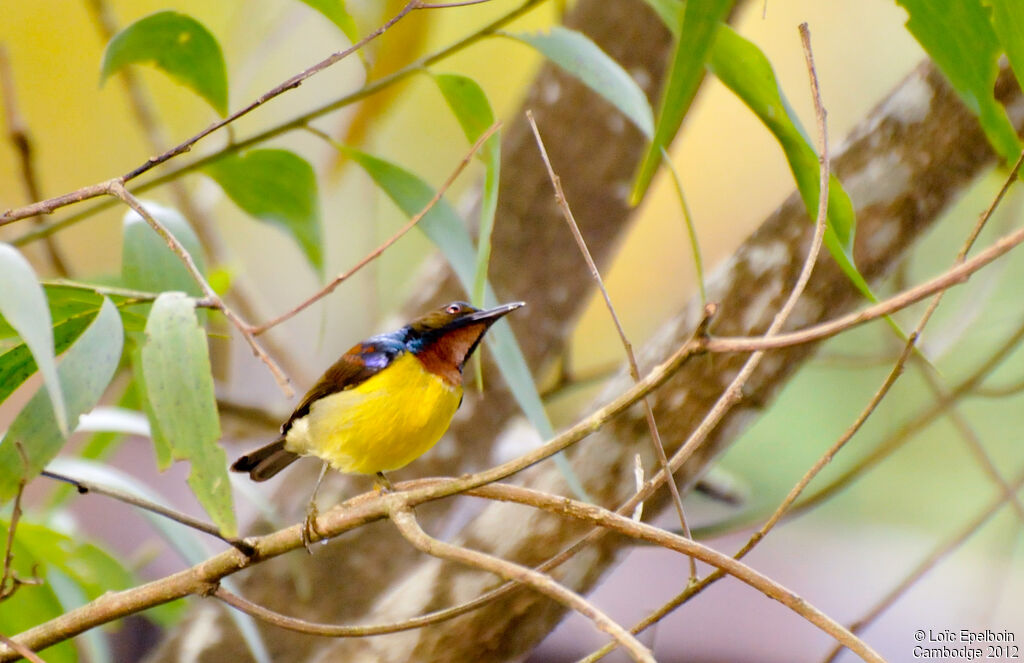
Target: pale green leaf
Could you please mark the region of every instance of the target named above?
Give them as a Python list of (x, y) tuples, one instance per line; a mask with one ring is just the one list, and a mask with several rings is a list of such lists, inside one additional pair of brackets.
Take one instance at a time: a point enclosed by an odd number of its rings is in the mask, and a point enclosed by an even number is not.
[(105, 50), (101, 67), (101, 82), (130, 64), (142, 63), (151, 64), (162, 70), (178, 82), (188, 87), (205, 99), (220, 115), (227, 115), (228, 85), (225, 61), (219, 44), (214, 36), (198, 21), (187, 15), (172, 11), (161, 11), (143, 18), (122, 30), (110, 40)]
[[(181, 260), (171, 249), (163, 238), (135, 211), (131, 210), (124, 214), (121, 275), (124, 286), (147, 292), (181, 291), (199, 298), (204, 292)], [(182, 245), (192, 258), (201, 273), (205, 271), (202, 247), (195, 233), (183, 216), (175, 210), (149, 201), (143, 201), (146, 211), (164, 226)]]
[[(820, 167), (817, 155), (809, 139), (782, 93), (770, 63), (757, 46), (742, 37), (725, 25), (720, 25), (708, 62), (709, 69), (757, 115), (780, 144), (792, 172), (809, 217), (814, 220), (817, 216), (820, 175)], [(852, 283), (870, 300), (875, 300), (869, 286), (857, 269), (853, 259), (853, 246), (856, 222), (853, 205), (838, 179), (832, 176), (829, 185), (829, 198), (825, 245)]]
[[(59, 431), (66, 436), (68, 431), (68, 415), (57, 371), (55, 356), (54, 336), (51, 326), (51, 319), (44, 291), (29, 263), (17, 249), (5, 243), (0, 244), (0, 315), (21, 338), (42, 374), (43, 380), (53, 406), (53, 412)], [(0, 383), (0, 391), (5, 387)]]
[[(126, 331), (141, 331), (145, 324), (145, 317), (138, 312), (144, 308), (143, 303), (154, 298), (154, 293), (68, 281), (51, 282), (43, 281), (43, 286), (53, 325), (56, 326), (73, 318), (90, 317), (98, 313), (106, 297), (119, 308)], [(0, 317), (0, 340), (12, 339), (18, 335), (4, 318)]]
[[(0, 603), (0, 634), (17, 634), (62, 615), (65, 611), (52, 586), (45, 582), (41, 584), (27, 584), (22, 586), (11, 596)], [(12, 569), (20, 578), (29, 579), (37, 577), (45, 580), (45, 570), (20, 541), (22, 528), (31, 529), (40, 527), (23, 519), (19, 522), (12, 548)], [(37, 652), (48, 663), (75, 663), (78, 659), (74, 644), (70, 640)], [(0, 540), (7, 541), (9, 521), (0, 518)]]
[[(120, 359), (123, 342), (123, 328), (117, 309), (109, 300), (105, 300), (98, 315), (65, 354), (58, 368), (58, 373), (66, 400), (69, 421), (73, 421), (96, 405), (113, 376)], [(0, 502), (14, 497), (20, 479), (35, 477), (61, 449), (65, 441), (53, 418), (48, 393), (40, 389), (16, 417), (0, 444)], [(20, 443), (27, 460), (27, 468), (15, 444)]]
[(331, 21), (348, 39), (353, 44), (359, 41), (358, 29), (354, 19), (348, 11), (345, 2), (341, 0), (299, 0), (320, 13)]
[[(932, 0), (897, 0), (910, 14), (906, 26), (947, 78), (969, 109), (977, 115), (988, 140), (1003, 159), (1014, 162), (1022, 150), (1014, 127), (1002, 105), (994, 97), (994, 84), (999, 71), (998, 62), (1002, 52), (1002, 47), (986, 11), (979, 0), (963, 0), (937, 3)], [(1001, 29), (1011, 38), (1014, 31), (1003, 23)], [(1012, 14), (1020, 14), (1019, 2), (1013, 2)], [(1021, 46), (1015, 44), (1014, 52), (1020, 56)]]
[(690, 107), (704, 76), (705, 68), (719, 24), (727, 16), (734, 0), (705, 0), (686, 3), (681, 25), (675, 32), (678, 36), (651, 143), (638, 171), (631, 197), (634, 204), (640, 201), (648, 188), (661, 159), (662, 149), (668, 149)]
[(554, 63), (565, 70), (613, 105), (627, 117), (645, 136), (650, 137), (654, 131), (653, 113), (644, 93), (631, 76), (614, 60), (582, 33), (555, 25), (548, 33), (502, 33), (533, 47)]
[(236, 205), (251, 216), (277, 226), (294, 239), (317, 272), (322, 275), (323, 269), (321, 217), (316, 176), (308, 162), (291, 151), (279, 149), (256, 149), (243, 155), (231, 154), (205, 167), (204, 172), (215, 180)]
[[(497, 206), (500, 179), (501, 149), (500, 135), (496, 133), (486, 141), (479, 154), (486, 166), (479, 226), (475, 275), (471, 295), (472, 302), (478, 306), (483, 306), (487, 275), (491, 251), (491, 238)], [(456, 117), (469, 143), (475, 143), (495, 122), (494, 113), (482, 88), (471, 78), (454, 74), (436, 74), (434, 78), (446, 101)]]
[(188, 482), (198, 500), (225, 536), (235, 536), (236, 527), (225, 453), (218, 443), (220, 431), (206, 337), (197, 320), (193, 300), (180, 293), (164, 293), (154, 302), (146, 327), (146, 340), (141, 353), (146, 392), (155, 419), (170, 445), (174, 458), (189, 461), (191, 466)]

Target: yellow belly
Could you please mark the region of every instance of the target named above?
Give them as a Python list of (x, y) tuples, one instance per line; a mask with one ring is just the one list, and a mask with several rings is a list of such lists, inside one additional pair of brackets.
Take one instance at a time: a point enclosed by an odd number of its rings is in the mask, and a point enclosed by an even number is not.
[(448, 428), (462, 397), (462, 386), (452, 385), (424, 369), (419, 360), (407, 353), (399, 357), (387, 368), (356, 387), (330, 395), (314, 403), (307, 415), (293, 423), (286, 436), (286, 449), (300, 454), (313, 455), (328, 461), (333, 468), (343, 472), (369, 474), (401, 468), (433, 447)]

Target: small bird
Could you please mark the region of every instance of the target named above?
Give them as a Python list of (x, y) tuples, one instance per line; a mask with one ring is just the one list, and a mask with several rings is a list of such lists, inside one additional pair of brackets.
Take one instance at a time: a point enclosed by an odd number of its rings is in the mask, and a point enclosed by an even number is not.
[(307, 510), (304, 537), (308, 543), (316, 516), (316, 494), (328, 467), (347, 473), (375, 475), (384, 489), (392, 488), (385, 472), (403, 467), (432, 448), (448, 428), (462, 400), (462, 369), (492, 324), (525, 303), (517, 301), (482, 311), (464, 302), (454, 302), (417, 319), (399, 329), (371, 337), (348, 350), (321, 377), (282, 426), (280, 436), (271, 443), (239, 458), (230, 468), (235, 472), (247, 472), (254, 481), (266, 481), (303, 455), (318, 456), (324, 463)]

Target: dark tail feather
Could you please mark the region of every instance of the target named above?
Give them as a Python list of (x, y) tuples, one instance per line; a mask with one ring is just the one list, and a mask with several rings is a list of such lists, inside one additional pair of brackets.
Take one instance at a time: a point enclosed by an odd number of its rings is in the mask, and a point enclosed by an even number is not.
[(248, 472), (253, 481), (263, 481), (272, 477), (299, 458), (299, 455), (284, 449), (285, 439), (282, 437), (269, 444), (241, 457), (233, 463), (230, 469), (236, 472)]

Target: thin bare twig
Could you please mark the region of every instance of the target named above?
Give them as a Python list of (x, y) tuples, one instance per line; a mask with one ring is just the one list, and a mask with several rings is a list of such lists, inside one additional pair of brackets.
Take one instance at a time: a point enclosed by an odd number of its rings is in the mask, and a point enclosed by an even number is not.
[[(598, 288), (601, 293), (625, 351), (630, 374), (634, 382), (640, 381), (640, 374), (632, 346), (619, 319), (602, 278), (577, 224), (561, 185), (560, 177), (555, 173), (532, 112), (527, 109), (526, 116), (532, 130), (541, 157), (553, 187), (556, 201), (579, 249)], [(668, 466), (668, 460), (649, 399), (645, 398), (641, 399), (655, 457), (660, 467), (665, 473), (673, 504), (685, 536), (692, 538), (685, 514), (681, 496), (677, 485)], [(695, 581), (697, 576), (696, 562), (691, 556), (689, 560), (691, 581)]]
[[(751, 551), (784, 516), (809, 484), (859, 430), (889, 392), (902, 372), (904, 365), (912, 355), (915, 344), (937, 308), (945, 291), (941, 289), (932, 300), (913, 331), (909, 336), (900, 355), (880, 387), (873, 396), (855, 421), (797, 482), (774, 512), (758, 531), (754, 533), (735, 555), (735, 559), (741, 559)], [(720, 568), (692, 585), (633, 627), (630, 631), (637, 633), (653, 624), (724, 576)], [(997, 196), (982, 215), (965, 242), (953, 266), (962, 263), (985, 223), (990, 218), (1012, 183), (1016, 181), (1019, 170), (1024, 162), (1023, 152)], [(993, 467), (994, 474), (1006, 498), (1018, 504), (1016, 495)], [(593, 663), (612, 650), (606, 646), (580, 662)], [(946, 392), (939, 395), (947, 397), (946, 403), (953, 403), (952, 396)], [(801, 36), (806, 40), (805, 25), (801, 25)]]
[(35, 652), (7, 636), (0, 633), (0, 642), (16, 651), (21, 656), (32, 663), (46, 663)]
[[(818, 207), (814, 233), (809, 251), (795, 285), (787, 299), (762, 338), (767, 341), (777, 334), (785, 323), (808, 282), (821, 248), (828, 217), (828, 195), (830, 174), (826, 119), (827, 115), (821, 101), (806, 24), (800, 24), (800, 33), (809, 74), (817, 119), (819, 139), (822, 148), (819, 158), (820, 169)], [(764, 357), (765, 350), (757, 350), (749, 357), (740, 370), (691, 435), (672, 457), (669, 466), (673, 471), (681, 466), (704, 441), (731, 408), (742, 396), (742, 389)], [(664, 478), (665, 472), (660, 472), (618, 509), (619, 513), (645, 499)], [(612, 650), (607, 646), (589, 656), (588, 660), (597, 660)], [(702, 581), (690, 585), (686, 590), (705, 585)]]
[(190, 274), (203, 291), (205, 297), (211, 301), (239, 331), (250, 346), (256, 356), (267, 366), (285, 395), (290, 399), (294, 394), (288, 379), (274, 360), (267, 353), (253, 334), (252, 328), (224, 303), (202, 275), (191, 256), (178, 239), (164, 227), (162, 223), (150, 214), (138, 200), (124, 186), (122, 181), (115, 179), (108, 183), (108, 193), (122, 200), (151, 226), (185, 265)]
[(662, 159), (660, 163), (664, 164), (670, 174), (683, 216), (685, 228), (688, 236), (695, 269), (695, 276), (698, 283), (701, 305), (707, 304), (707, 297), (702, 254), (696, 229), (689, 206), (687, 202), (680, 174), (666, 149), (662, 146)]
[[(212, 153), (153, 178), (134, 187), (135, 192), (141, 193), (179, 178), (186, 174), (197, 171), (226, 156), (249, 148), (294, 130), (304, 128), (310, 121), (362, 100), (444, 59), (493, 34), (510, 22), (520, 17), (545, 0), (523, 0), (521, 5), (499, 17), (483, 28), (400, 69), (320, 107), (243, 140), (234, 141)], [(110, 203), (102, 201), (91, 207), (13, 239), (11, 243), (20, 246), (54, 233), (110, 207)], [(106, 194), (106, 182), (81, 188), (51, 201), (44, 201), (49, 208), (46, 213), (70, 204)], [(23, 207), (0, 214), (0, 226), (40, 212), (23, 213)]]
[(22, 513), (21, 506), (21, 501), (29, 472), (30, 464), (21, 440), (14, 440), (13, 442), (22, 462), (23, 470), (19, 480), (16, 494), (12, 506), (12, 513), (8, 524), (3, 567), (3, 574), (0, 578), (0, 601), (7, 599), (16, 592), (21, 585), (26, 583), (17, 576), (13, 569), (13, 548), (16, 529)]
[(435, 557), (491, 572), (505, 579), (519, 582), (575, 611), (594, 622), (595, 626), (608, 634), (627, 651), (633, 660), (645, 663), (655, 663), (654, 655), (631, 634), (580, 595), (554, 581), (551, 577), (524, 566), (484, 553), (441, 541), (426, 534), (418, 524), (411, 510), (406, 506), (392, 510), (389, 516), (405, 539), (420, 551)]
[[(858, 633), (868, 626), (910, 588), (914, 585), (947, 556), (966, 542), (1009, 501), (1005, 494), (997, 497), (946, 541), (939, 545), (905, 576), (903, 580), (874, 605), (869, 611), (850, 626), (851, 632)], [(1015, 495), (1024, 485), (1024, 474), (1020, 474), (1013, 482), (1011, 489)], [(824, 663), (832, 663), (842, 650), (835, 649), (824, 659)]]
[[(224, 551), (191, 568), (122, 592), (105, 594), (52, 620), (36, 626), (18, 635), (17, 640), (30, 648), (43, 649), (100, 625), (185, 596), (210, 594), (221, 579), (262, 561), (296, 549), (303, 545), (301, 523), (268, 535), (249, 539), (256, 551), (250, 557), (234, 549)], [(475, 474), (433, 482), (406, 490), (399, 484), (404, 503), (411, 506), (439, 499), (505, 478), (556, 454), (588, 436), (610, 419), (628, 409), (641, 397), (664, 383), (693, 356), (694, 344), (688, 342), (647, 374), (641, 382), (546, 443), (516, 459)], [(327, 539), (389, 515), (384, 499), (392, 495), (366, 494), (352, 499), (320, 515), (315, 527)], [(715, 308), (709, 305), (706, 318), (697, 329), (698, 334), (705, 334), (708, 320)], [(0, 648), (0, 662), (12, 660), (14, 652)]]
[[(317, 301), (334, 291), (339, 285), (382, 254), (388, 248), (420, 222), (444, 195), (454, 182), (469, 164), (475, 154), (483, 145), (501, 126), (500, 120), (487, 129), (477, 140), (428, 203), (402, 227), (384, 242), (365, 256), (351, 268), (337, 276), (321, 289), (288, 311), (252, 329), (254, 335), (259, 335), (289, 319)], [(306, 127), (310, 132), (333, 145), (338, 146), (329, 135), (313, 127)]]
[[(299, 86), (307, 79), (354, 53), (389, 29), (412, 11), (420, 8), (421, 0), (409, 0), (398, 13), (382, 25), (348, 48), (332, 54), (314, 65), (292, 76), (260, 96), (242, 108), (221, 119), (179, 144), (150, 159), (120, 177), (122, 183), (131, 181), (155, 167), (181, 154), (189, 151), (202, 139), (233, 122), (280, 95)], [(76, 192), (37, 202), (27, 206), (8, 210), (0, 215), (0, 226), (20, 219), (49, 213), (68, 204), (103, 195), (107, 191), (102, 183), (80, 189)]]
[(782, 348), (830, 338), (844, 331), (903, 309), (935, 294), (967, 281), (971, 275), (1003, 256), (1024, 242), (1024, 227), (1002, 237), (975, 256), (931, 279), (862, 310), (838, 317), (833, 320), (795, 331), (777, 334), (770, 337), (720, 337), (708, 338), (703, 342), (701, 350), (714, 353), (731, 352), (752, 352)]
[(840, 624), (782, 585), (735, 559), (702, 544), (597, 506), (515, 485), (495, 483), (473, 489), (468, 494), (522, 504), (545, 510), (555, 514), (583, 520), (608, 530), (695, 557), (722, 570), (789, 608), (814, 625), (834, 638), (866, 661), (884, 662), (882, 657), (869, 646)]
[(11, 516), (8, 524), (3, 566), (3, 574), (0, 578), (0, 601), (7, 599), (16, 591), (20, 584), (13, 570), (13, 545), (18, 522), (22, 513), (21, 508), (21, 501), (25, 485), (25, 481), (23, 477), (19, 482), (17, 491), (13, 502)]
[[(26, 195), (30, 201), (36, 201), (42, 197), (35, 168), (33, 143), (26, 123), (20, 112), (17, 100), (13, 71), (6, 46), (0, 42), (0, 95), (3, 99), (8, 136), (19, 156), (19, 164)], [(67, 264), (53, 238), (48, 236), (43, 243), (51, 267), (58, 276), (65, 277), (69, 275)], [(36, 216), (32, 218), (36, 225), (43, 223), (42, 217)]]
[[(234, 608), (255, 618), (277, 627), (305, 634), (337, 638), (364, 637), (394, 633), (420, 628), (448, 620), (466, 613), (493, 599), (489, 593), (475, 600), (450, 608), (432, 612), (418, 617), (388, 624), (364, 625), (339, 625), (318, 623), (287, 616), (250, 601), (219, 586), (211, 595)], [(508, 583), (509, 586), (516, 587), (517, 583)]]
[[(960, 433), (966, 445), (983, 469), (997, 485), (1011, 503), (1019, 518), (1024, 522), (1024, 507), (997, 468), (978, 437), (956, 406), (954, 402), (945, 412)], [(1017, 181), (1019, 173), (1024, 162), (1023, 150), (996, 196), (979, 217), (956, 257), (953, 265), (959, 265), (963, 263), (981, 232), (1013, 184)], [(931, 367), (918, 357), (926, 383), (937, 399), (944, 400), (948, 395), (948, 391)], [(932, 300), (919, 325), (919, 330), (937, 308), (946, 291), (939, 291)]]
[[(795, 284), (787, 299), (761, 339), (768, 342), (779, 333), (795, 307), (809, 280), (821, 248), (828, 219), (828, 207), (830, 170), (826, 118), (827, 114), (821, 103), (806, 24), (801, 24), (800, 31), (811, 82), (821, 148), (819, 159), (820, 169), (818, 207), (815, 228), (808, 254)], [(703, 442), (732, 406), (741, 399), (743, 387), (764, 357), (765, 350), (757, 350), (752, 354), (709, 412), (683, 445), (675, 452), (669, 465), (673, 471), (681, 466)], [(647, 482), (652, 485), (661, 480), (660, 475)]]
[[(230, 263), (226, 244), (213, 219), (207, 211), (197, 204), (181, 180), (173, 180), (169, 185), (174, 202), (193, 228), (211, 263), (216, 264)], [(131, 67), (120, 72), (124, 87), (137, 123), (141, 128), (152, 153), (160, 153), (166, 150), (168, 142), (165, 129), (161, 124), (153, 104), (142, 83)], [(224, 295), (245, 319), (257, 319), (257, 309), (251, 289), (247, 283), (236, 276), (232, 280), (230, 290)], [(86, 5), (92, 12), (97, 29), (105, 42), (113, 38), (120, 29), (107, 0), (86, 0)], [(289, 374), (295, 377), (301, 374), (301, 368), (291, 352), (272, 337), (266, 337), (263, 342), (270, 355), (283, 364)]]
[(463, 0), (459, 2), (439, 3), (420, 3), (417, 9), (437, 9), (459, 7), (483, 4), (492, 0)]
[(184, 513), (118, 489), (105, 486), (47, 470), (43, 470), (39, 475), (53, 480), (66, 483), (74, 487), (79, 494), (93, 493), (109, 497), (129, 505), (149, 511), (211, 536), (215, 537), (247, 554), (252, 554), (253, 550), (252, 546), (244, 540), (234, 537), (224, 537), (216, 526), (192, 517)]

